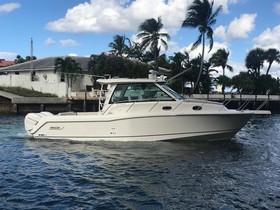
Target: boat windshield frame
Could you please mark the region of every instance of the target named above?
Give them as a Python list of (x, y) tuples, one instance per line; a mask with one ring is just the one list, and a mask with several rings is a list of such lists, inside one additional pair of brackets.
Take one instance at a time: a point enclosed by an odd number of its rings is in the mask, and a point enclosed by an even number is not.
[(116, 85), (110, 97), (109, 104), (122, 103), (140, 102), (157, 101), (175, 101), (177, 97), (168, 89), (167, 88), (163, 88), (161, 84), (153, 82), (142, 83), (140, 82), (138, 83), (124, 83), (116, 84)]
[(185, 98), (180, 94), (178, 93), (174, 90), (164, 83), (163, 84), (162, 82), (161, 87), (173, 95), (176, 99), (182, 100)]

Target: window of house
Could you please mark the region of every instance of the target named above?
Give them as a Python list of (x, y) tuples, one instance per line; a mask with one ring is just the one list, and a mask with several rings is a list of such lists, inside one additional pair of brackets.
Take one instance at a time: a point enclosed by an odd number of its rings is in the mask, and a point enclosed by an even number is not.
[(31, 81), (36, 81), (36, 72), (34, 71), (32, 71), (31, 76)]
[(65, 74), (61, 74), (60, 82), (61, 80), (61, 82), (65, 82)]

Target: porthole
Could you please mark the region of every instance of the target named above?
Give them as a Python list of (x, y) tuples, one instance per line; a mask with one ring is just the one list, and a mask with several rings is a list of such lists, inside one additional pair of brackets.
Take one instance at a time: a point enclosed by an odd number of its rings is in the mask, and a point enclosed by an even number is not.
[(200, 106), (194, 106), (191, 108), (195, 111), (198, 111), (202, 110), (202, 107)]

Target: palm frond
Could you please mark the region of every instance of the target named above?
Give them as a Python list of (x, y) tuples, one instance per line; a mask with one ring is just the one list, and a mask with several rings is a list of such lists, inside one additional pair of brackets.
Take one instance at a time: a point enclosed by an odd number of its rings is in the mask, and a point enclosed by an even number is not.
[(209, 51), (207, 52), (210, 52), (212, 50), (213, 46), (213, 33), (214, 33), (211, 27), (207, 27), (206, 34), (206, 36), (209, 40)]
[(200, 34), (198, 37), (197, 41), (193, 44), (191, 50), (193, 50), (197, 48), (201, 43), (202, 41), (202, 36), (204, 35)]

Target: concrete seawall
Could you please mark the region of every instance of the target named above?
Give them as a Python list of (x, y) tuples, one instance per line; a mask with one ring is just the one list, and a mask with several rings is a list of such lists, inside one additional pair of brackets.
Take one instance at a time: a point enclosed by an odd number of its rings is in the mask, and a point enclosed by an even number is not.
[(53, 97), (23, 97), (8, 93), (0, 91), (0, 114), (26, 114), (30, 112), (34, 112), (49, 111), (55, 113), (70, 111), (82, 112), (85, 111), (97, 111), (98, 105), (98, 98), (86, 99), (88, 100), (80, 99), (72, 99)]

